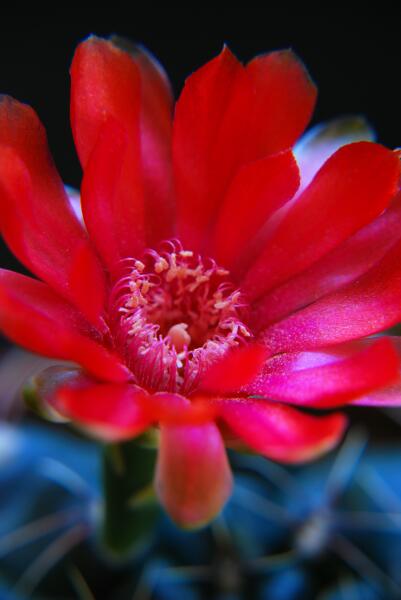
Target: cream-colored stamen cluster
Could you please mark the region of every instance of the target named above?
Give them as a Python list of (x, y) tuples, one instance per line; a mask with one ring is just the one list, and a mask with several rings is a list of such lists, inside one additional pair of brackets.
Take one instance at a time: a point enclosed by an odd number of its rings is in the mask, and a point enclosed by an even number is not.
[(217, 266), (211, 259), (203, 259), (190, 251), (183, 249), (177, 241), (166, 242), (160, 252), (153, 250), (146, 251), (142, 260), (129, 261), (129, 270), (116, 284), (113, 294), (113, 314), (117, 316), (119, 342), (123, 345), (128, 366), (133, 372), (138, 384), (155, 390), (178, 391), (186, 394), (194, 390), (204, 368), (233, 347), (243, 343), (251, 334), (240, 318), (243, 308), (240, 291), (233, 289), (228, 279), (228, 271)]

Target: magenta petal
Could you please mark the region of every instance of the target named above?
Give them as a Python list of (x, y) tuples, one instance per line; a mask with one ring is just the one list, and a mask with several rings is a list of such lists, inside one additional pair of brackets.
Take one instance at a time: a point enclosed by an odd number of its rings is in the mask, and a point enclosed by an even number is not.
[(401, 318), (401, 274), (399, 266), (401, 259), (401, 241), (392, 247), (382, 260), (356, 281), (329, 295), (264, 330), (262, 338), (273, 352), (293, 351), (311, 349), (344, 342), (380, 332), (396, 324)]
[(288, 463), (301, 462), (312, 459), (329, 450), (338, 443), (343, 433), (346, 423), (346, 417), (339, 413), (321, 417), (311, 416), (289, 406), (263, 400), (239, 399), (225, 399), (218, 401), (220, 415), (233, 433), (253, 450), (275, 460)]
[(353, 405), (364, 406), (391, 407), (401, 407), (401, 378), (400, 376), (397, 382), (382, 389), (376, 390), (357, 398), (349, 403)]
[(266, 241), (266, 247), (250, 268), (244, 279), (243, 288), (252, 299), (260, 298), (269, 291), (310, 266), (345, 240), (382, 213), (398, 190), (400, 167), (397, 155), (381, 146), (370, 142), (359, 142), (342, 147), (323, 165), (310, 184), (292, 205)]
[(155, 482), (157, 493), (161, 502), (170, 516), (178, 525), (189, 528), (201, 527), (213, 519), (222, 508), (230, 495), (232, 487), (232, 477), (223, 442), (218, 428), (212, 423), (194, 426), (162, 426)]
[(266, 396), (284, 402), (319, 408), (339, 406), (357, 397), (394, 382), (398, 378), (399, 366), (399, 358), (389, 339), (374, 340), (370, 345), (362, 344), (348, 344), (339, 348), (328, 349), (325, 353), (309, 352), (282, 354), (268, 361), (264, 370), (254, 381), (247, 385), (244, 391), (249, 394)]
[(399, 194), (388, 210), (308, 268), (273, 290), (264, 297), (252, 308), (252, 323), (259, 330), (308, 305), (326, 295), (339, 289), (357, 279), (382, 259), (385, 254), (401, 237), (401, 195)]

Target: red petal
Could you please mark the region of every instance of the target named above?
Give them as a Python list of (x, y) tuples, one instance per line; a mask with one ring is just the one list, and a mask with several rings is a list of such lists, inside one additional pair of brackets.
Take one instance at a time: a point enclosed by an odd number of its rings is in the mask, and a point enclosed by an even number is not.
[(9, 271), (0, 270), (0, 329), (15, 342), (34, 352), (55, 358), (74, 361), (99, 378), (112, 381), (125, 381), (128, 377), (127, 369), (106, 349), (88, 336), (92, 333), (89, 326), (74, 308), (54, 293), (46, 284)]
[(273, 352), (293, 351), (320, 347), (359, 338), (379, 332), (392, 326), (401, 320), (401, 241), (391, 248), (382, 260), (359, 279), (270, 327), (263, 332), (263, 340)]
[(109, 120), (100, 132), (98, 141), (92, 153), (84, 174), (81, 193), (82, 211), (89, 234), (104, 262), (112, 273), (116, 270), (121, 259), (127, 257), (141, 256), (144, 246), (144, 238), (143, 205), (142, 201), (137, 202), (136, 198), (141, 198), (142, 191), (132, 164), (135, 159), (127, 133), (116, 121)]
[(105, 123), (111, 118), (119, 122), (129, 133), (139, 150), (139, 116), (141, 95), (140, 90), (140, 75), (138, 67), (130, 55), (117, 48), (112, 42), (91, 36), (77, 47), (71, 67), (71, 117), (73, 133), (78, 153), (83, 167), (85, 167), (96, 144), (100, 132)]
[[(396, 382), (392, 384), (359, 397), (352, 401), (351, 404), (356, 405), (369, 406), (396, 407), (401, 406), (401, 369)], [(387, 336), (387, 340), (388, 338), (394, 346), (398, 353), (399, 357), (401, 357), (401, 338), (397, 336)]]
[(397, 155), (381, 146), (370, 142), (359, 142), (342, 147), (329, 159), (297, 200), (267, 241), (265, 250), (249, 271), (245, 279), (244, 288), (252, 298), (260, 297), (269, 290), (306, 268), (380, 214), (397, 191), (400, 167)]
[(302, 62), (291, 50), (281, 50), (258, 56), (249, 63), (246, 68), (255, 95), (251, 102), (251, 131), (252, 137), (249, 143), (252, 148), (252, 153), (263, 154), (279, 152), (292, 146), (302, 133), (310, 120), (316, 100), (317, 90)]
[(346, 423), (346, 419), (344, 415), (338, 413), (322, 417), (317, 417), (305, 414), (289, 406), (263, 400), (255, 400), (225, 399), (218, 402), (221, 416), (233, 432), (248, 446), (253, 450), (271, 459), (287, 463), (294, 463), (309, 460), (318, 456), (334, 447), (339, 441), (343, 433)]
[[(145, 235), (147, 245), (152, 245), (161, 239), (172, 236), (173, 208), (171, 158), (172, 96), (168, 81), (162, 69), (151, 55), (144, 50), (116, 36), (109, 41), (91, 37), (78, 47), (72, 66), (72, 92), (71, 113), (74, 135), (82, 164), (86, 166), (103, 127), (110, 120), (116, 121), (127, 134), (128, 142), (126, 165), (122, 170), (122, 183), (127, 190), (134, 184), (130, 197), (131, 204), (136, 206), (136, 218), (129, 222), (130, 214), (129, 202), (125, 205), (127, 225), (132, 224), (138, 240)], [(117, 140), (112, 146), (118, 146)]]
[(215, 517), (230, 496), (232, 485), (232, 476), (221, 436), (217, 428), (213, 423), (195, 426), (162, 426), (158, 459), (156, 471), (156, 489), (161, 502), (171, 517), (178, 525), (190, 528), (199, 527), (206, 524)]
[[(116, 240), (118, 248), (125, 255), (134, 256), (145, 244), (145, 237), (143, 182), (141, 163), (141, 134), (140, 130), (141, 108), (141, 78), (139, 68), (129, 54), (119, 49), (111, 42), (91, 37), (77, 47), (71, 69), (71, 122), (76, 146), (84, 170), (89, 167), (90, 172), (86, 177), (82, 202), (84, 217), (92, 236), (95, 225), (99, 228), (97, 239), (103, 236), (109, 225)], [(84, 197), (91, 193), (90, 201)], [(105, 213), (111, 219), (106, 222)], [(92, 214), (99, 212), (99, 217)]]
[(345, 116), (315, 126), (300, 139), (294, 148), (294, 153), (300, 170), (301, 178), (301, 184), (300, 189), (302, 190), (307, 186), (324, 163), (331, 155), (341, 147), (354, 142), (365, 141), (375, 141), (376, 137), (374, 132), (364, 118), (359, 116)]
[(177, 188), (179, 233), (185, 244), (200, 245), (232, 179), (240, 166), (288, 148), (302, 131), (309, 119), (314, 103), (316, 92), (301, 64), (291, 52), (277, 52), (256, 58), (245, 69), (228, 50), (224, 48), (220, 55), (200, 69), (189, 78), (178, 102), (174, 124), (173, 157)]
[(232, 393), (244, 386), (257, 376), (266, 360), (268, 352), (265, 347), (254, 344), (251, 344), (235, 349), (229, 352), (217, 362), (211, 365), (204, 373), (197, 389), (201, 390), (201, 392), (210, 392), (216, 394)]
[[(7, 97), (3, 97), (0, 104), (0, 201), (2, 234), (13, 252), (27, 267), (79, 307), (90, 320), (98, 325), (104, 301), (104, 280), (98, 261), (90, 247), (84, 230), (73, 212), (68, 197), (50, 156), (43, 127), (32, 109)], [(83, 252), (88, 259), (74, 272), (74, 262)], [(93, 286), (97, 296), (88, 297), (85, 290)]]
[(243, 391), (252, 395), (261, 395), (284, 402), (322, 408), (342, 405), (361, 395), (394, 382), (399, 375), (400, 360), (391, 342), (387, 338), (374, 341), (368, 348), (365, 344), (349, 344), (345, 347), (329, 349), (323, 353), (305, 353), (283, 354), (268, 361), (264, 370), (255, 380), (247, 385)]
[(124, 384), (98, 384), (84, 376), (71, 380), (54, 391), (51, 398), (46, 399), (58, 413), (80, 425), (97, 437), (110, 442), (130, 439), (140, 434), (150, 426), (150, 422), (146, 414), (142, 409), (142, 405), (145, 394), (143, 390)]
[[(162, 67), (152, 55), (143, 47), (127, 45), (126, 49), (138, 65), (141, 81), (141, 96), (142, 100), (141, 115), (141, 152), (143, 168), (145, 196), (146, 237), (148, 245), (152, 247), (162, 239), (171, 237), (173, 224), (174, 210), (174, 203), (172, 185), (171, 158), (171, 139), (172, 129), (173, 95), (168, 79)], [(121, 42), (121, 38), (112, 37), (112, 41), (117, 45)]]
[(233, 87), (243, 68), (228, 49), (224, 48), (220, 55), (205, 65), (188, 78), (176, 106), (173, 130), (173, 163), (177, 195), (179, 235), (184, 244), (191, 244), (191, 247), (201, 244), (202, 234), (216, 208), (216, 186), (220, 192), (228, 182), (222, 180), (219, 163), (214, 163), (213, 149), (216, 135), (231, 98)]
[(270, 215), (294, 195), (299, 184), (299, 172), (291, 151), (286, 151), (260, 160), (241, 168), (231, 183), (220, 211), (214, 232), (214, 255), (219, 263), (230, 267), (238, 261), (239, 257), (243, 260), (244, 251)]
[(338, 289), (355, 280), (366, 272), (383, 257), (388, 250), (401, 237), (401, 195), (399, 195), (397, 201), (379, 217), (359, 231), (304, 271), (273, 290), (252, 307), (252, 323), (255, 330), (259, 330), (297, 310), (310, 304), (325, 295)]
[(198, 398), (190, 400), (178, 394), (160, 392), (147, 397), (144, 409), (152, 422), (174, 425), (197, 425), (214, 420), (216, 412), (215, 407), (208, 399)]

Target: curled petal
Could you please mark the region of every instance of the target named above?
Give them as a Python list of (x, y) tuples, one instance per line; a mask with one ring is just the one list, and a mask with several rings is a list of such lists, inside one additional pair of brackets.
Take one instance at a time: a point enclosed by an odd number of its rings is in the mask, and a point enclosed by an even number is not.
[(370, 392), (394, 382), (399, 377), (400, 360), (390, 340), (382, 338), (373, 342), (369, 345), (359, 343), (345, 345), (339, 348), (329, 348), (324, 352), (284, 354), (272, 358), (266, 365), (262, 373), (252, 382), (245, 386), (244, 392), (253, 395), (262, 395), (283, 402), (318, 408), (332, 407), (344, 404), (357, 397)]
[(311, 416), (289, 406), (263, 400), (239, 399), (224, 399), (218, 401), (219, 412), (223, 420), (235, 435), (239, 438), (251, 449), (271, 459), (287, 463), (294, 463), (306, 461), (314, 458), (329, 450), (339, 442), (346, 425), (346, 417), (338, 413), (320, 417)]
[(45, 284), (22, 275), (4, 270), (0, 270), (0, 330), (15, 342), (31, 351), (51, 357), (76, 362), (98, 377), (112, 381), (125, 381), (128, 377), (128, 371), (120, 362), (118, 358), (109, 351), (96, 340), (97, 335), (74, 308), (61, 298)]
[(160, 438), (160, 443), (155, 480), (156, 490), (160, 500), (170, 516), (178, 525), (188, 528), (200, 527), (206, 524), (218, 514), (231, 494), (232, 476), (221, 435), (213, 422), (201, 425), (193, 426), (173, 426), (165, 425), (161, 427)]

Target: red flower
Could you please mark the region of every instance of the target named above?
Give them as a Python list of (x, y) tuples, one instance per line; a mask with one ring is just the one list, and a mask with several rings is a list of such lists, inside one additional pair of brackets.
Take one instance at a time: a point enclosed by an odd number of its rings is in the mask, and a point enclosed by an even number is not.
[(35, 352), (78, 363), (83, 369), (54, 369), (42, 378), (41, 393), (56, 411), (107, 440), (130, 439), (155, 424), (161, 429), (155, 489), (168, 512), (179, 524), (196, 525), (209, 521), (230, 495), (231, 477), (223, 442), (241, 443), (274, 460), (292, 462), (309, 459), (335, 445), (343, 433), (346, 418), (339, 412), (317, 418), (290, 405), (326, 409), (345, 404), (399, 403), (397, 355), (390, 340), (366, 338), (401, 320), (401, 197), (397, 196), (400, 168), (397, 154), (366, 140), (338, 147), (359, 137), (357, 132), (331, 136), (333, 126), (311, 134), (295, 148), (300, 171), (291, 149), (305, 128), (314, 107), (316, 91), (301, 63), (289, 50), (256, 57), (244, 68), (227, 49), (188, 79), (172, 117), (172, 100), (169, 86), (159, 66), (142, 50), (123, 51), (117, 43), (92, 37), (78, 47), (72, 66), (71, 120), (75, 142), (84, 173), (81, 195), (84, 226), (76, 215), (50, 157), (43, 128), (31, 108), (5, 97), (0, 106), (0, 163), (1, 219), (4, 238), (17, 257), (42, 281), (3, 270), (0, 277), (0, 326), (7, 336)]

